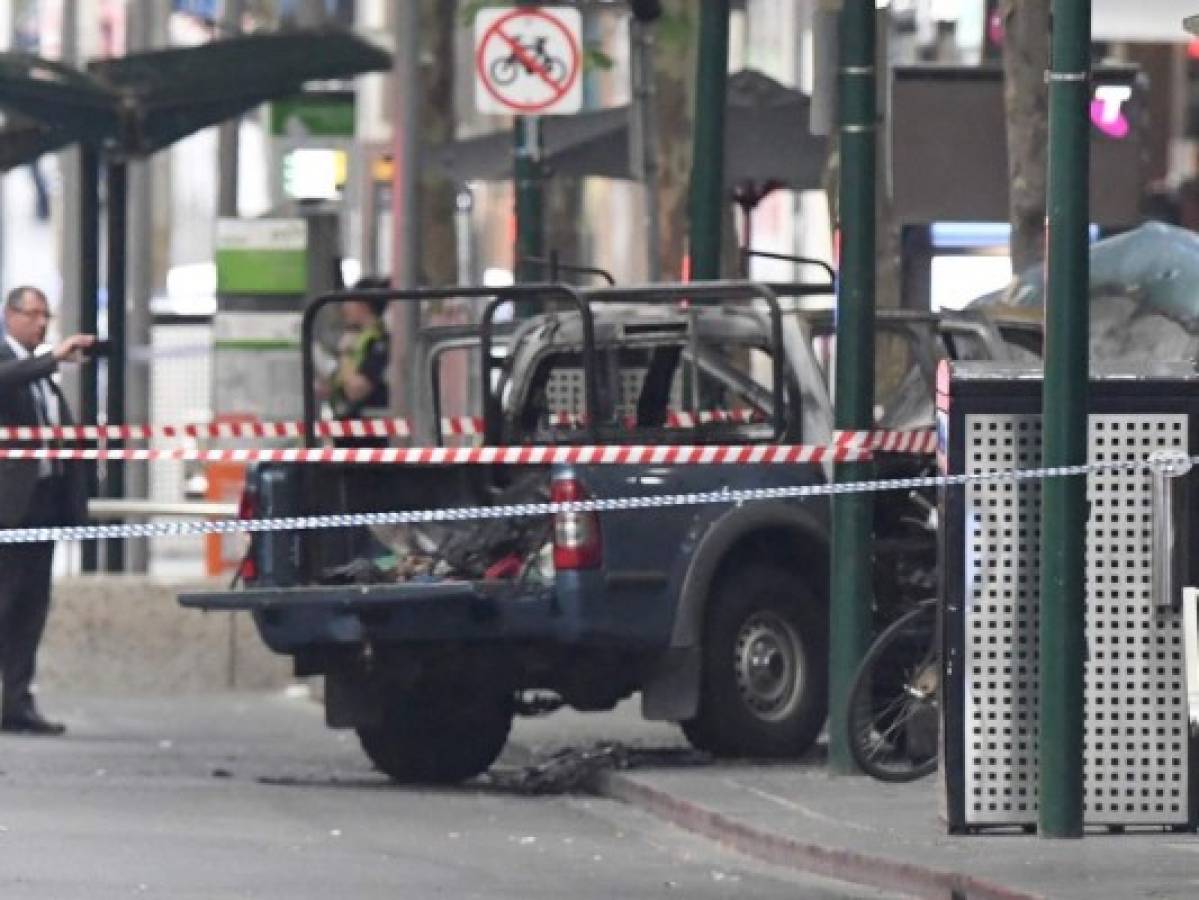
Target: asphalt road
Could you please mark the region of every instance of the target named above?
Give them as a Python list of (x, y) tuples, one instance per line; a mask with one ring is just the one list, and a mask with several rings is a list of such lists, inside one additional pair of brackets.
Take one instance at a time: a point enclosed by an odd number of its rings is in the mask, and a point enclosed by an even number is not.
[[(200, 898), (490, 898), (735, 897), (837, 900), (887, 895), (759, 865), (613, 801), (579, 796), (525, 797), (496, 780), (444, 791), (395, 787), (371, 769), (350, 733), (326, 730), (318, 707), (308, 698), (242, 694), (199, 698), (49, 698), (44, 706), (72, 726), (65, 740), (0, 735), (0, 896), (6, 900), (141, 897)], [(574, 743), (605, 736), (653, 745), (670, 740), (670, 733), (616, 721), (615, 733), (594, 717), (585, 717), (591, 731)], [(565, 746), (580, 717), (538, 719), (518, 731), (534, 745)], [(516, 747), (508, 763), (525, 761)]]

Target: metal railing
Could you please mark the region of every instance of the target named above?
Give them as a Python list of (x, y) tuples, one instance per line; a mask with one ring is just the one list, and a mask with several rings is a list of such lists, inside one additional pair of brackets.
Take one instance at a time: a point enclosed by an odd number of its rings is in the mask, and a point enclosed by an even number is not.
[(102, 498), (91, 498), (88, 502), (88, 512), (93, 519), (136, 519), (160, 516), (225, 519), (237, 516), (238, 510), (238, 503), (228, 503), (197, 501), (167, 502), (136, 499)]

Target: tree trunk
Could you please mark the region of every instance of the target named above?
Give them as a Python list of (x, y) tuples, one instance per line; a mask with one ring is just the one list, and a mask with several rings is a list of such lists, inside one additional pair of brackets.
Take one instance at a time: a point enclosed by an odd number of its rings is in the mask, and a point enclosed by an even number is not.
[[(425, 146), (439, 146), (455, 138), (454, 72), (455, 64), (454, 40), (457, 24), (457, 3), (443, 0), (421, 0), (421, 46), (426, 50), (421, 56), (419, 118)], [(433, 166), (424, 166), (420, 177), (419, 212), (421, 247), (420, 283), (431, 287), (457, 283), (456, 243), (454, 226), (455, 186)]]
[(657, 25), (657, 51), (655, 55), (655, 88), (658, 141), (661, 270), (664, 281), (680, 277), (686, 249), (689, 192), (691, 175), (697, 16), (699, 5), (689, 0), (664, 0), (662, 16)]
[[(876, 179), (876, 246), (877, 268), (875, 291), (875, 308), (897, 308), (901, 306), (902, 256), (900, 224), (896, 218), (893, 198), (888, 187), (884, 166), (880, 164)], [(885, 151), (880, 142), (879, 153), (880, 162), (885, 162), (883, 155)]]
[(1005, 31), (1003, 45), (1004, 88), (1010, 193), (1009, 212), (1011, 231), (1010, 248), (1013, 271), (1016, 275), (1044, 259), (1047, 174), (1046, 170), (1048, 99), (1045, 75), (1049, 65), (1050, 29), (1050, 0), (1004, 0), (1003, 17)]

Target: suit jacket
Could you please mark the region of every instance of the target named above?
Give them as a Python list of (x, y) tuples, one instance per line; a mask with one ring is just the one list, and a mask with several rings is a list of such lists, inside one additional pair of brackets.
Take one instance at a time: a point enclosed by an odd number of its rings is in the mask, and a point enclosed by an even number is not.
[[(49, 354), (19, 360), (4, 340), (0, 338), (0, 427), (37, 426), (38, 418), (30, 382), (47, 377), (57, 370), (57, 361)], [(0, 459), (0, 527), (18, 527), (26, 518), (38, 477), (38, 462), (33, 460)], [(57, 517), (65, 525), (80, 524), (86, 520), (87, 476), (83, 462), (63, 462), (64, 491), (62, 495), (63, 507)], [(57, 395), (60, 424), (66, 426), (73, 424), (65, 397), (52, 381), (46, 381)]]

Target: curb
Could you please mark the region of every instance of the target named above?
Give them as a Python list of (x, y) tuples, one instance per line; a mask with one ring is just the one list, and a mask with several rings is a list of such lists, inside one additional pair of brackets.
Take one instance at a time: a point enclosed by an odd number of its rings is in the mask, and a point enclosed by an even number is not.
[(976, 877), (845, 849), (828, 847), (804, 842), (762, 830), (647, 785), (621, 773), (599, 771), (593, 780), (596, 793), (634, 805), (685, 830), (701, 835), (746, 855), (768, 863), (851, 883), (927, 897), (943, 897), (952, 900), (1044, 900), (1043, 896), (1005, 887)]

